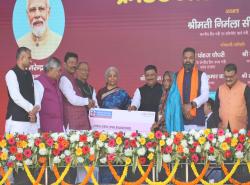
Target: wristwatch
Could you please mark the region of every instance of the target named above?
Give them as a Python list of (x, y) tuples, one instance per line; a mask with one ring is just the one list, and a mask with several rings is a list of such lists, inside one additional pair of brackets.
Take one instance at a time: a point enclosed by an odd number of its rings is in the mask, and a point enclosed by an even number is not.
[(191, 104), (192, 108), (197, 108), (197, 106), (196, 102), (192, 101)]

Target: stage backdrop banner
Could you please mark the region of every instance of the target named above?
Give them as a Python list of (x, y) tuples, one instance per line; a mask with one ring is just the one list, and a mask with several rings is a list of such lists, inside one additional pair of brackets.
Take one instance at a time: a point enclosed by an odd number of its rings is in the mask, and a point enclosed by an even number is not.
[[(132, 97), (136, 88), (144, 84), (143, 70), (146, 65), (153, 64), (158, 67), (159, 79), (165, 70), (178, 71), (182, 65), (182, 52), (185, 47), (192, 47), (196, 49), (196, 62), (200, 70), (205, 71), (209, 77), (210, 90), (214, 92), (223, 81), (223, 69), (226, 63), (236, 63), (238, 67), (238, 74), (241, 80), (250, 85), (250, 0), (244, 0), (128, 0), (50, 0), (50, 14), (47, 21), (49, 29), (53, 32), (50, 47), (42, 49), (46, 42), (36, 43), (32, 49), (33, 55), (33, 62), (30, 68), (35, 78), (43, 71), (43, 65), (49, 56), (55, 56), (63, 62), (64, 56), (67, 51), (76, 52), (79, 56), (79, 61), (85, 61), (89, 63), (90, 68), (89, 83), (93, 85), (97, 91), (105, 85), (104, 71), (110, 66), (115, 66), (120, 70), (119, 81), (119, 86), (127, 91)], [(16, 64), (15, 54), (19, 44), (29, 44), (26, 38), (29, 33), (37, 31), (32, 29), (31, 22), (27, 14), (27, 1), (21, 0), (1, 0), (0, 5), (0, 61), (1, 65), (0, 72), (0, 97), (1, 101), (0, 108), (0, 130), (4, 127), (7, 104), (7, 91), (5, 83), (5, 73)]]

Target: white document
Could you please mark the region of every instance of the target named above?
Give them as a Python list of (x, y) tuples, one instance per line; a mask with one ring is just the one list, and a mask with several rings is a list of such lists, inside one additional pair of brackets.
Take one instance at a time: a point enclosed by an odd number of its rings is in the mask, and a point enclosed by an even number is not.
[(95, 108), (89, 110), (89, 118), (92, 130), (105, 131), (117, 132), (119, 131), (128, 132), (137, 131), (141, 133), (146, 133), (150, 132), (150, 129), (155, 119), (155, 112), (141, 111), (129, 111), (125, 110), (107, 109)]

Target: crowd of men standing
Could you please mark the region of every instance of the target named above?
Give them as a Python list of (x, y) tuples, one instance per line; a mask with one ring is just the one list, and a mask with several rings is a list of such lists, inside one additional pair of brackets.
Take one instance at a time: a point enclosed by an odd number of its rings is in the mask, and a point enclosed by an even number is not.
[[(156, 66), (150, 64), (144, 68), (144, 72), (146, 83), (141, 87), (136, 89), (133, 98), (130, 98), (126, 91), (118, 86), (119, 74), (119, 70), (115, 67), (109, 67), (105, 73), (105, 78), (106, 82), (105, 86), (96, 93), (95, 89), (87, 82), (89, 71), (89, 67), (87, 62), (79, 62), (78, 55), (72, 52), (66, 52), (63, 65), (57, 57), (50, 57), (44, 67), (44, 72), (37, 78), (33, 80), (29, 67), (31, 63), (31, 50), (25, 47), (21, 47), (17, 49), (16, 58), (17, 64), (8, 71), (5, 78), (8, 90), (9, 101), (7, 111), (5, 131), (9, 133), (18, 133), (31, 134), (39, 132), (66, 132), (72, 130), (89, 130), (91, 129), (88, 117), (88, 109), (95, 107), (128, 110), (153, 111), (156, 113), (155, 122), (152, 126), (152, 130), (180, 131), (184, 130), (210, 128), (228, 128), (232, 130), (250, 129), (250, 90), (249, 86), (238, 79), (237, 72), (237, 66), (234, 64), (227, 64), (224, 69), (224, 75), (225, 83), (220, 85), (216, 93), (216, 97), (215, 102), (209, 98), (209, 80), (205, 72), (200, 71), (195, 63), (195, 50), (192, 48), (185, 48), (182, 54), (183, 58), (182, 67), (177, 73), (173, 73), (166, 71), (163, 76), (162, 85), (157, 80), (158, 75)], [(72, 171), (69, 181), (71, 183), (76, 183), (77, 171)], [(29, 184), (20, 181), (15, 182), (15, 184)]]

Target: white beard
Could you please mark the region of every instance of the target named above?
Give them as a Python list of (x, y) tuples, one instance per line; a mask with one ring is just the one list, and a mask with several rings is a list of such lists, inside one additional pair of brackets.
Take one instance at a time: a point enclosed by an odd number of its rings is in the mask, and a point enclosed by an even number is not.
[(46, 30), (47, 26), (47, 21), (44, 21), (42, 25), (43, 26), (33, 26), (33, 22), (31, 26), (32, 30), (32, 33), (37, 37), (42, 37)]

